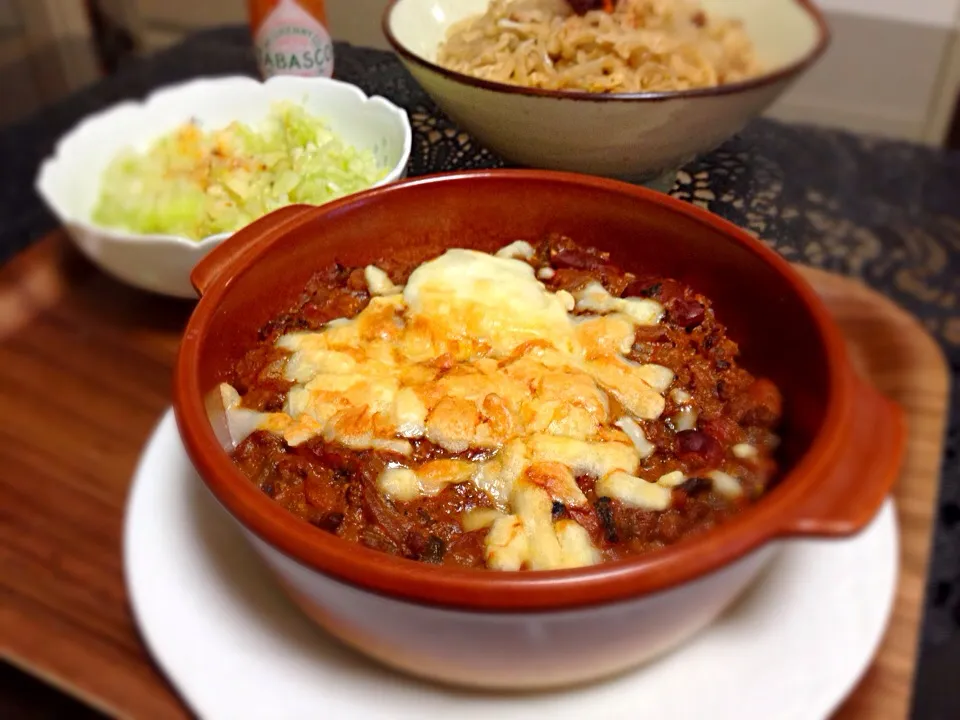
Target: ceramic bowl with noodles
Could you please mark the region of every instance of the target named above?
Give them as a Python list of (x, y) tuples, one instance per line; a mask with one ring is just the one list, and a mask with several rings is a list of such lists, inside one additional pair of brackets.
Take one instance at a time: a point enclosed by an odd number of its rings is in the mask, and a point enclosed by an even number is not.
[(392, 0), (383, 17), (384, 34), (415, 78), (443, 110), (465, 130), (510, 162), (538, 168), (569, 170), (659, 185), (670, 184), (677, 168), (721, 144), (771, 105), (827, 48), (830, 34), (821, 12), (808, 0), (497, 0)]

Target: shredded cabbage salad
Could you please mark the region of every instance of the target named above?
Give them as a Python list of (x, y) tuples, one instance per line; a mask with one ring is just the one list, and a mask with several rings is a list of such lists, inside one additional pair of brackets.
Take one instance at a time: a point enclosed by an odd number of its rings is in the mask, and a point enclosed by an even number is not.
[(277, 208), (296, 203), (319, 204), (368, 188), (384, 177), (388, 170), (380, 168), (369, 150), (356, 150), (332, 132), (321, 118), (310, 115), (301, 107), (290, 102), (275, 103), (263, 123), (256, 128), (236, 121), (224, 128), (205, 132), (192, 121), (155, 141), (144, 153), (128, 148), (117, 155), (103, 173), (100, 195), (91, 217), (96, 224), (143, 233), (175, 234), (198, 240), (216, 233), (234, 231)]

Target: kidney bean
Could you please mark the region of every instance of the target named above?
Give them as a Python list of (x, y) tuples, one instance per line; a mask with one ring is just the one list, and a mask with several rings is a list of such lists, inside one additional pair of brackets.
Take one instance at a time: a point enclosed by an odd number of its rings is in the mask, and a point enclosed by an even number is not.
[(606, 260), (596, 254), (587, 252), (582, 249), (562, 248), (557, 250), (552, 254), (551, 263), (555, 268), (571, 268), (583, 270), (593, 270), (601, 267), (607, 264)]
[(603, 6), (603, 0), (566, 0), (575, 13), (579, 15), (583, 15), (590, 10), (597, 9)]
[(700, 430), (684, 430), (676, 434), (677, 455), (683, 461), (696, 467), (716, 467), (722, 462), (724, 454), (723, 447), (715, 438)]
[(549, 236), (546, 241), (547, 248), (546, 253), (550, 265), (557, 269), (570, 268), (585, 270), (592, 270), (605, 266), (609, 261), (609, 254), (596, 248), (580, 246), (571, 239), (561, 234), (555, 233)]
[(688, 495), (693, 496), (707, 491), (712, 488), (712, 484), (710, 480), (700, 477), (692, 477), (687, 480), (676, 489), (682, 491)]
[(674, 279), (666, 278), (661, 278), (658, 284), (659, 286), (656, 299), (668, 307), (678, 300), (684, 299), (687, 292), (687, 287)]
[(686, 329), (690, 329), (699, 325), (703, 322), (705, 315), (705, 308), (701, 303), (694, 300), (676, 299), (668, 305), (668, 319), (677, 325)]
[(629, 297), (637, 297), (654, 298), (658, 296), (661, 290), (662, 284), (656, 278), (650, 277), (643, 277), (635, 280), (627, 286), (624, 292), (624, 296)]

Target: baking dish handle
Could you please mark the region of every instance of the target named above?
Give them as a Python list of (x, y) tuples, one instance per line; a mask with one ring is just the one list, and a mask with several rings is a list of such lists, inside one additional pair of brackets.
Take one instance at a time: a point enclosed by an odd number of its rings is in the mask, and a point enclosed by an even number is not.
[(906, 442), (906, 425), (902, 409), (860, 378), (855, 378), (854, 401), (857, 405), (852, 426), (839, 461), (829, 472), (836, 479), (823, 485), (824, 490), (805, 498), (779, 534), (785, 536), (797, 535), (826, 537), (851, 535), (861, 530), (871, 521), (890, 492), (901, 470)]
[(200, 297), (221, 277), (229, 277), (244, 264), (247, 256), (263, 247), (292, 226), (300, 223), (309, 212), (316, 210), (316, 206), (301, 204), (284, 206), (256, 220), (225, 240), (199, 261), (192, 271), (190, 277), (191, 283)]

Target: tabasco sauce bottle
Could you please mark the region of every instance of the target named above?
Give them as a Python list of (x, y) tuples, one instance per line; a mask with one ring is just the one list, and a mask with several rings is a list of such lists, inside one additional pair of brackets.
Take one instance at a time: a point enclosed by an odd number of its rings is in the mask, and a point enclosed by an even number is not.
[(248, 0), (249, 15), (259, 69), (264, 78), (277, 75), (323, 76), (328, 77), (332, 76), (334, 62), (332, 41), (328, 31), (324, 0)]

